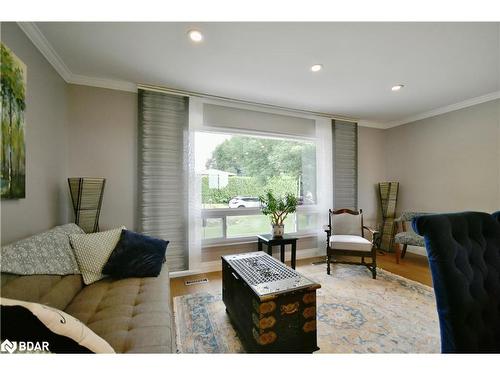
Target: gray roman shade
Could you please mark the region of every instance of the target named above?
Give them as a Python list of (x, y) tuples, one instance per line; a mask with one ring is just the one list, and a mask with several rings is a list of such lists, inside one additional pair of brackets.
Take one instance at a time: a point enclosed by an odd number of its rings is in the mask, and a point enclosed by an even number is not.
[(167, 250), (167, 264), (171, 271), (187, 270), (188, 266), (188, 247), (187, 216), (188, 212), (187, 185), (187, 151), (188, 99), (184, 97), (143, 90), (139, 90), (139, 224), (142, 233), (170, 241)]
[(203, 122), (205, 126), (221, 128), (226, 128), (249, 131), (265, 132), (302, 137), (315, 137), (315, 121), (310, 119), (298, 117), (250, 110), (210, 104), (203, 104)]
[(333, 147), (333, 165), (334, 169), (333, 173), (334, 201), (334, 209), (344, 208), (357, 209), (358, 204), (357, 199), (357, 157), (358, 133), (358, 127), (356, 123), (337, 120), (332, 120)]

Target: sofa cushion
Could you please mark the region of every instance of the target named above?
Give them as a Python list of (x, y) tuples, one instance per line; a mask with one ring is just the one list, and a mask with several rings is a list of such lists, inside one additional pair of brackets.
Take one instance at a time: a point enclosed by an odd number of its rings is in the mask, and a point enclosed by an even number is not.
[(167, 246), (169, 242), (124, 229), (121, 233), (120, 240), (111, 254), (102, 272), (115, 278), (138, 277), (155, 277), (161, 272), (162, 264), (165, 260), (165, 254)]
[(47, 275), (41, 275), (23, 276), (1, 273), (1, 297), (32, 302), (39, 303), (62, 310), (64, 310), (75, 296), (80, 292), (83, 287), (82, 275), (69, 275), (65, 276)]
[(102, 270), (119, 240), (123, 227), (120, 228), (99, 232), (87, 234), (75, 234), (70, 236), (70, 240), (74, 250), (85, 284), (90, 284), (105, 277), (102, 273)]
[(13, 342), (31, 342), (41, 345), (36, 351), (49, 351), (55, 353), (115, 353), (110, 345), (88, 328), (80, 321), (60, 310), (48, 307), (44, 305), (35, 303), (4, 298), (0, 298), (1, 304), (1, 339)]
[(330, 238), (330, 248), (335, 249), (341, 250), (360, 251), (371, 251), (372, 247), (372, 243), (368, 240), (364, 238), (359, 236), (349, 235), (331, 235)]
[(84, 231), (75, 224), (66, 224), (21, 240), (5, 246), (1, 247), (1, 272), (23, 275), (44, 274), (57, 275), (62, 275), (75, 274), (79, 273), (79, 268), (69, 242), (69, 235), (83, 232)]
[(167, 353), (175, 351), (175, 338), (170, 296), (170, 285), (167, 266), (164, 265), (159, 277), (141, 278), (130, 278), (117, 280), (110, 278), (104, 279), (87, 286), (78, 294), (67, 308), (66, 312), (79, 319), (96, 333), (107, 341), (117, 352), (124, 353), (140, 352), (147, 353)]

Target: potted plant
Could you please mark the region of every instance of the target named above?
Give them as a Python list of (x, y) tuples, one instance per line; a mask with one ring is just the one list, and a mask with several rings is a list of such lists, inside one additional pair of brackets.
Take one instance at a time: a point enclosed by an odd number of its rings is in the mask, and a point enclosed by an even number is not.
[(273, 237), (282, 237), (284, 233), (284, 222), (289, 213), (295, 213), (298, 202), (298, 199), (292, 194), (288, 194), (284, 197), (276, 197), (270, 190), (266, 194), (259, 197), (261, 205), (261, 210), (263, 214), (270, 217), (271, 221)]

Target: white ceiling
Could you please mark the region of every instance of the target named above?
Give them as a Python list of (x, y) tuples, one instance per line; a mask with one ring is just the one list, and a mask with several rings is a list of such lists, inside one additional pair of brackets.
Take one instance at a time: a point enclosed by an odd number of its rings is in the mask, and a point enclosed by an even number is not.
[[(67, 69), (74, 75), (163, 86), (252, 101), (334, 114), (386, 124), (400, 122), (424, 112), (500, 91), (500, 23), (80, 23), (35, 23)], [(188, 39), (186, 32), (192, 28), (199, 29), (205, 35), (202, 44), (195, 44)], [(324, 69), (318, 73), (311, 73), (310, 66), (316, 63), (324, 64)], [(399, 92), (391, 92), (390, 87), (402, 83), (406, 87)]]

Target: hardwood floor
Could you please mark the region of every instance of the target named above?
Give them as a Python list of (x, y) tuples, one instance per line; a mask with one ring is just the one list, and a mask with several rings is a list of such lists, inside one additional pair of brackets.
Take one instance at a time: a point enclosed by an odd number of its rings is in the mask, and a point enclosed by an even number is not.
[[(426, 257), (409, 253), (397, 265), (394, 253), (387, 254), (379, 252), (377, 256), (378, 267), (393, 273), (426, 285), (432, 286), (432, 281), (427, 259)], [(205, 291), (214, 293), (221, 290), (222, 277), (220, 271), (194, 275), (171, 279), (171, 291), (172, 297)], [(324, 258), (311, 258), (305, 259), (297, 260), (297, 271), (300, 271), (300, 266), (313, 262), (322, 260)], [(209, 279), (208, 283), (186, 286), (184, 281), (199, 279), (205, 277)]]
[(399, 264), (396, 263), (395, 255), (392, 253), (377, 254), (377, 262), (379, 267), (385, 270), (401, 276), (421, 283), (425, 285), (432, 286), (432, 280), (427, 257), (407, 252), (404, 259), (401, 259)]

